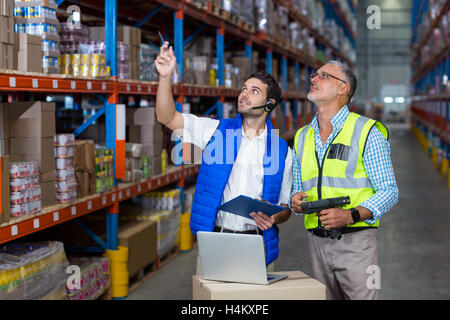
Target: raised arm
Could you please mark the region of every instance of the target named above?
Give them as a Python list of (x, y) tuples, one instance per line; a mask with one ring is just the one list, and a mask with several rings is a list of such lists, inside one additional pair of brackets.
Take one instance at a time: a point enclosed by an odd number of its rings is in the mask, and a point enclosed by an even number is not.
[(160, 50), (160, 53), (155, 60), (155, 65), (159, 75), (159, 81), (156, 99), (156, 113), (158, 121), (173, 131), (177, 130), (181, 136), (184, 123), (182, 114), (176, 111), (172, 91), (171, 78), (176, 66), (176, 59), (174, 55), (173, 49), (168, 42), (164, 42), (164, 43)]

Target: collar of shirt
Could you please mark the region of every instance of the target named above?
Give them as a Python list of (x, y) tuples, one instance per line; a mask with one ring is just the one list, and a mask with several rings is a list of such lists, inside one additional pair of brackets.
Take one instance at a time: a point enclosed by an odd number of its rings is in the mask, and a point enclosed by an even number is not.
[[(266, 138), (267, 134), (267, 125), (265, 124), (264, 130), (261, 134), (257, 135), (254, 137), (250, 139), (251, 138), (248, 138), (244, 131), (243, 127), (242, 129), (242, 137), (247, 140), (250, 141), (254, 139), (256, 139), (261, 140)], [(257, 130), (257, 134), (258, 132), (260, 130)], [(254, 130), (252, 129), (247, 129), (250, 130)]]

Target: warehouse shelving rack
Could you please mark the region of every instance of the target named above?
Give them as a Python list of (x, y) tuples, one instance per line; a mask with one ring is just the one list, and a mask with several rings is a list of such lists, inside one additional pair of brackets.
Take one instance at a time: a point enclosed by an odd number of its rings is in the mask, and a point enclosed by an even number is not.
[(413, 73), (411, 79), (411, 83), (413, 87), (413, 93), (410, 104), (411, 112), (411, 123), (413, 131), (421, 144), (443, 176), (448, 175), (448, 186), (450, 190), (450, 176), (449, 172), (450, 154), (450, 92), (442, 92), (435, 86), (440, 86), (441, 82), (448, 81), (450, 74), (450, 43), (447, 43), (429, 59), (414, 69), (414, 62), (420, 58), (421, 51), (432, 35), (435, 28), (439, 26), (444, 15), (448, 13), (450, 9), (450, 0), (445, 1), (440, 11), (434, 19), (420, 42), (417, 40), (417, 30), (423, 15), (428, 9), (429, 2), (424, 0), (414, 0), (412, 18), (413, 28), (412, 43), (413, 51), (411, 64), (413, 65)]
[[(124, 142), (116, 136), (119, 95), (156, 95), (157, 83), (128, 80), (118, 80), (116, 69), (117, 23), (121, 21), (145, 29), (145, 23), (162, 8), (172, 10), (174, 25), (174, 45), (176, 57), (179, 62), (179, 73), (183, 75), (183, 46), (188, 39), (184, 39), (184, 17), (205, 23), (206, 27), (216, 31), (216, 47), (218, 62), (219, 87), (191, 85), (182, 82), (173, 85), (173, 93), (176, 98), (176, 109), (181, 112), (184, 98), (189, 96), (218, 98), (215, 109), (219, 118), (223, 117), (222, 107), (226, 99), (235, 99), (239, 94), (239, 90), (224, 87), (224, 42), (225, 34), (230, 35), (240, 40), (245, 46), (246, 57), (251, 57), (255, 46), (266, 51), (266, 59), (267, 71), (271, 73), (271, 61), (274, 53), (281, 57), (282, 95), (282, 112), (286, 116), (286, 101), (293, 101), (293, 115), (298, 127), (306, 120), (311, 120), (311, 109), (305, 118), (301, 113), (299, 101), (306, 99), (306, 93), (287, 91), (287, 63), (293, 63), (295, 67), (295, 81), (297, 85), (302, 81), (308, 84), (309, 78), (299, 79), (300, 67), (305, 68), (307, 72), (319, 66), (321, 62), (299, 50), (295, 49), (278, 39), (274, 39), (262, 33), (251, 32), (244, 26), (239, 26), (214, 13), (210, 8), (199, 8), (193, 1), (157, 0), (143, 3), (144, 8), (138, 7), (139, 1), (100, 0), (85, 0), (71, 1), (57, 0), (58, 5), (74, 3), (80, 6), (86, 14), (105, 18), (106, 60), (111, 69), (111, 77), (103, 79), (89, 79), (58, 75), (33, 74), (7, 70), (0, 70), (0, 94), (8, 94), (8, 101), (13, 101), (13, 94), (26, 92), (44, 94), (71, 94), (75, 95), (96, 94), (106, 95), (107, 100), (102, 111), (106, 118), (106, 147), (114, 149), (115, 186), (113, 191), (101, 194), (96, 194), (80, 199), (73, 203), (44, 208), (39, 215), (13, 219), (9, 222), (0, 226), (0, 243), (5, 243), (96, 211), (106, 209), (106, 242), (97, 241), (103, 249), (117, 250), (118, 242), (118, 218), (120, 202), (169, 184), (175, 183), (183, 191), (185, 177), (197, 174), (199, 170), (199, 165), (182, 165), (171, 168), (165, 173), (137, 183), (127, 184), (118, 184), (116, 179), (124, 178), (125, 156), (124, 151), (117, 147)], [(275, 3), (284, 4), (289, 10), (289, 15), (308, 29), (321, 47), (331, 50), (334, 59), (341, 60), (354, 67), (353, 62), (314, 29), (310, 21), (292, 8), (287, 1), (275, 0)], [(330, 7), (336, 10), (336, 17), (347, 30), (346, 33), (355, 40), (354, 32), (340, 11), (337, 1), (329, 1)], [(283, 133), (285, 138), (292, 138), (296, 128), (290, 128), (289, 132)], [(96, 114), (83, 125), (85, 127), (100, 115)], [(142, 14), (143, 10), (149, 9), (150, 14)], [(348, 0), (350, 5), (354, 8), (355, 2)]]

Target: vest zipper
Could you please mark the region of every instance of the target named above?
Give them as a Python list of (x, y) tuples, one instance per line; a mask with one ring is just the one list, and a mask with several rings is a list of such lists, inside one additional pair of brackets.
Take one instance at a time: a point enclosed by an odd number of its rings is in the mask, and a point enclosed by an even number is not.
[[(318, 156), (317, 150), (315, 150), (316, 159), (319, 170), (318, 181), (317, 188), (318, 196), (318, 200), (321, 200), (322, 198), (321, 188), (322, 184), (323, 168), (325, 160), (327, 156), (328, 151), (331, 146), (336, 138), (340, 133), (342, 129), (341, 127), (341, 129), (332, 140), (326, 150), (324, 154), (324, 158), (322, 159), (322, 163), (321, 165)], [(318, 218), (318, 227), (322, 226), (321, 225), (319, 217)]]

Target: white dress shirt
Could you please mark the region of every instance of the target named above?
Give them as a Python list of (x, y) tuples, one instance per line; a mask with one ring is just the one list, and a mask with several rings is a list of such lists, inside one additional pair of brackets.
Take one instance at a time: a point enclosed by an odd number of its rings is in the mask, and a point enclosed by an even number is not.
[[(263, 164), (263, 159), (266, 148), (267, 130), (265, 126), (264, 133), (249, 140), (242, 129), (242, 139), (240, 147), (228, 181), (224, 190), (222, 200), (222, 204), (240, 195), (244, 195), (256, 199), (262, 200), (264, 171)], [(184, 125), (182, 141), (194, 144), (204, 150), (219, 125), (220, 121), (204, 117), (200, 117), (190, 114), (183, 114), (184, 121)], [(219, 211), (217, 216), (216, 223), (217, 226), (237, 231), (255, 230), (257, 227), (253, 219), (249, 219), (227, 212)], [(292, 151), (288, 146), (288, 153), (286, 157), (282, 183), (279, 200), (279, 204), (288, 204), (292, 186)]]

